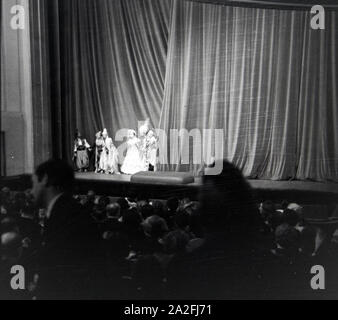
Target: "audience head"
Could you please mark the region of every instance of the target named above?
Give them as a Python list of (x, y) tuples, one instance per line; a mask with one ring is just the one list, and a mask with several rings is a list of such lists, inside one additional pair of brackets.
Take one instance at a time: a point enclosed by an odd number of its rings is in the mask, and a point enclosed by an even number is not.
[(10, 216), (6, 216), (0, 220), (0, 234), (1, 234), (8, 232), (13, 232), (11, 231), (19, 232), (17, 221), (16, 219)]
[(294, 252), (294, 253), (298, 252), (298, 250), (300, 246), (300, 236), (299, 231), (298, 231), (294, 228), (286, 224), (281, 224), (283, 225), (278, 226), (275, 232), (275, 240), (277, 245), (283, 249), (287, 251)]
[(158, 239), (164, 236), (164, 234), (168, 232), (168, 227), (166, 221), (162, 218), (158, 216), (154, 215), (155, 216), (148, 217), (142, 224), (143, 229), (145, 234), (150, 237), (154, 239)]
[(106, 212), (107, 218), (112, 218), (119, 219), (120, 217), (120, 205), (117, 203), (111, 203), (113, 204), (108, 204), (106, 208)]
[(11, 194), (10, 194), (11, 192), (9, 188), (7, 187), (3, 187), (1, 190), (1, 198), (4, 199), (9, 199)]
[(103, 222), (106, 218), (106, 208), (102, 206), (98, 206), (98, 205), (93, 207), (92, 215), (95, 220), (99, 223)]
[(168, 210), (172, 213), (176, 212), (179, 206), (179, 202), (178, 198), (174, 197), (172, 197), (167, 200), (167, 206)]
[(129, 201), (131, 203), (137, 203), (138, 199), (138, 195), (139, 197), (137, 190), (134, 188), (132, 188), (128, 193), (128, 197), (126, 197), (127, 201)]
[(139, 228), (142, 220), (136, 208), (134, 207), (131, 208), (123, 212), (122, 213), (122, 221), (125, 227), (131, 229), (131, 231)]
[(146, 205), (150, 203), (146, 200), (138, 200), (137, 203), (137, 207), (140, 211), (141, 209), (144, 205)]
[(285, 223), (285, 215), (283, 211), (281, 210), (276, 210), (267, 217), (267, 220), (272, 230), (274, 230), (279, 226)]
[(184, 198), (180, 201), (179, 206), (180, 209), (184, 209), (188, 206), (190, 206), (192, 202), (191, 202), (190, 198), (184, 197), (186, 198)]
[(129, 205), (128, 201), (124, 198), (119, 198), (117, 201), (117, 202), (120, 206), (121, 211), (122, 213), (127, 210), (129, 209)]
[(267, 200), (260, 204), (260, 208), (259, 209), (262, 217), (265, 221), (267, 219), (269, 215), (273, 214), (276, 210), (276, 207), (273, 201)]
[(174, 218), (175, 223), (178, 228), (183, 230), (187, 230), (188, 232), (190, 225), (190, 215), (186, 210), (180, 209), (176, 214)]
[(95, 200), (96, 195), (94, 191), (93, 190), (89, 190), (87, 194), (87, 201), (93, 203)]
[(103, 196), (99, 198), (98, 201), (98, 205), (100, 208), (104, 208), (105, 209), (110, 203), (110, 198), (107, 196)]
[(24, 192), (26, 198), (26, 202), (31, 203), (33, 203), (34, 200), (32, 196), (31, 189), (26, 189)]
[(185, 253), (189, 241), (189, 237), (187, 233), (182, 230), (174, 230), (176, 231), (172, 231), (165, 235), (161, 241), (162, 244), (165, 252), (169, 254), (176, 254)]
[(279, 209), (284, 210), (288, 208), (289, 202), (287, 200), (283, 200), (280, 205), (275, 209)]
[(295, 227), (300, 221), (299, 217), (296, 211), (289, 209), (285, 209), (284, 212), (284, 218), (286, 223), (290, 226)]
[(3, 216), (8, 214), (8, 212), (7, 208), (2, 205), (0, 205), (0, 215)]
[(74, 180), (74, 173), (72, 167), (65, 162), (61, 160), (50, 160), (38, 166), (34, 173), (32, 177), (33, 186), (31, 191), (34, 199), (35, 203), (40, 206), (41, 205), (46, 207), (51, 198), (58, 194), (65, 192), (69, 192), (73, 186)]
[(20, 257), (22, 253), (22, 238), (19, 233), (20, 232), (14, 231), (10, 231), (1, 234), (1, 260), (4, 262), (8, 262), (15, 263)]
[(141, 215), (144, 220), (154, 215), (154, 209), (152, 205), (148, 204), (144, 205), (140, 208)]
[(294, 203), (290, 203), (287, 208), (287, 209), (292, 210), (296, 212), (300, 221), (302, 221), (304, 217), (303, 216), (303, 207), (298, 204)]
[(11, 201), (11, 192), (9, 188), (7, 187), (3, 187), (0, 192), (0, 205), (5, 206), (5, 207), (9, 205)]

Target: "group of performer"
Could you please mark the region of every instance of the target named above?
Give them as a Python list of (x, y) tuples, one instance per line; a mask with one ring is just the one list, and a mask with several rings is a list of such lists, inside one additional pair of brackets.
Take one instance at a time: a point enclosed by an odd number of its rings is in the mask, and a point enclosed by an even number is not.
[(95, 143), (93, 147), (83, 138), (77, 129), (75, 136), (73, 161), (76, 171), (84, 172), (88, 171), (90, 166), (90, 155), (94, 155), (94, 169), (96, 173), (111, 174), (122, 174), (120, 173), (131, 175), (143, 171), (156, 171), (156, 167), (158, 144), (158, 140), (153, 129), (150, 128), (149, 121), (147, 120), (144, 125), (139, 128), (139, 137), (135, 130), (129, 130), (127, 140), (127, 149), (125, 157), (123, 161), (119, 161), (123, 155), (119, 155), (118, 150), (115, 146), (111, 137), (109, 137), (107, 129), (99, 132), (96, 135)]

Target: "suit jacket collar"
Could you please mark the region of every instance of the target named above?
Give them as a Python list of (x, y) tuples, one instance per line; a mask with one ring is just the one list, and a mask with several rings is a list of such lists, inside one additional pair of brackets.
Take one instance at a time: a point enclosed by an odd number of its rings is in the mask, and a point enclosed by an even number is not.
[(47, 208), (46, 215), (47, 220), (49, 220), (51, 216), (53, 209), (55, 205), (55, 204), (59, 198), (64, 194), (62, 193), (57, 195), (50, 201), (50, 202)]

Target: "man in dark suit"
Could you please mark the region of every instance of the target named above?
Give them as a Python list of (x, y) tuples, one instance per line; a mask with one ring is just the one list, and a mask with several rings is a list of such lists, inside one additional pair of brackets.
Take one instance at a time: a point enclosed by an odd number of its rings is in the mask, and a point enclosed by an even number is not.
[(96, 228), (89, 215), (83, 214), (81, 207), (73, 198), (71, 192), (74, 181), (74, 174), (72, 168), (66, 163), (60, 160), (50, 160), (38, 166), (32, 178), (33, 185), (32, 192), (36, 205), (46, 210), (46, 220), (43, 232), (43, 242), (38, 257), (38, 272), (39, 276), (38, 291), (38, 298), (47, 299), (68, 299), (85, 298), (86, 294), (84, 284), (92, 271), (92, 261), (95, 261), (94, 253), (98, 252), (99, 240), (99, 235)]

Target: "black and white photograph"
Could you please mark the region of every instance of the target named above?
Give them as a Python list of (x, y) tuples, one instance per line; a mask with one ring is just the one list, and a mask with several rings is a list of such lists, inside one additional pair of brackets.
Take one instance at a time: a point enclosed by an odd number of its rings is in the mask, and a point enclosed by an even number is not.
[(117, 303), (116, 315), (129, 318), (215, 318), (216, 303), (232, 300), (337, 300), (338, 293), (338, 1), (325, 0), (0, 0), (1, 34), (0, 199), (0, 300), (62, 300), (109, 301)]

